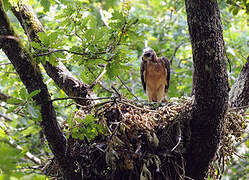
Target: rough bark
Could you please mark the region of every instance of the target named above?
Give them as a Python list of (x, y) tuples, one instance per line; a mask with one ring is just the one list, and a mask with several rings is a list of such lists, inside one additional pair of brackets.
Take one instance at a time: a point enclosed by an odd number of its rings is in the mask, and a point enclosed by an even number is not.
[(16, 36), (14, 31), (10, 25), (6, 14), (3, 8), (3, 2), (0, 0), (0, 47), (7, 56), (13, 65), (19, 76), (22, 81), (26, 87), (29, 93), (33, 92), (35, 90), (40, 90), (40, 93), (33, 97), (33, 98), (41, 108), (42, 120), (41, 125), (50, 147), (52, 151), (59, 163), (59, 164), (63, 170), (64, 174), (67, 179), (80, 179), (77, 173), (75, 173), (76, 167), (73, 162), (72, 158), (69, 157), (66, 152), (67, 144), (67, 140), (62, 132), (56, 119), (56, 114), (53, 106), (50, 100), (50, 96), (47, 88), (43, 81), (41, 73), (38, 67), (32, 63), (32, 59), (30, 55), (23, 47), (20, 42), (20, 39)]
[(224, 50), (224, 44), (222, 31), (222, 27), (218, 5), (216, 0), (200, 1), (202, 0), (185, 0), (188, 24), (192, 47), (195, 77), (194, 86), (195, 98), (193, 108), (193, 118), (190, 123), (191, 133), (190, 143), (185, 154), (186, 162), (186, 176), (196, 179), (203, 179), (206, 175), (209, 165), (214, 156), (220, 141), (222, 126), (228, 105), (228, 82), (225, 63)]
[[(59, 64), (57, 65), (59, 66), (54, 66), (48, 62), (46, 61), (43, 65), (47, 73), (54, 81), (68, 96), (73, 97), (79, 97), (83, 98), (90, 97), (94, 97), (94, 94), (89, 86), (81, 81), (71, 74), (71, 72), (66, 68), (62, 62), (58, 59)], [(19, 1), (18, 8), (12, 7), (12, 11), (17, 18), (24, 30), (30, 41), (40, 42), (38, 35), (38, 32), (44, 32), (44, 29), (42, 25), (38, 19), (33, 13), (31, 8)], [(87, 105), (88, 102), (85, 100), (76, 99), (76, 103), (83, 105)]]
[(243, 109), (247, 109), (249, 104), (249, 58), (248, 56), (246, 64), (244, 65), (238, 78), (234, 84), (233, 85), (229, 93), (229, 101), (231, 108), (238, 107), (242, 107)]

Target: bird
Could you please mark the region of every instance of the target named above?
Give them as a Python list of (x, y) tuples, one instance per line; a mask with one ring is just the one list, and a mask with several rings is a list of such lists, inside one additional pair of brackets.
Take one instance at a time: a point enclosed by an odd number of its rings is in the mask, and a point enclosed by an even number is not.
[(170, 63), (168, 59), (164, 57), (160, 57), (158, 58), (156, 53), (155, 52), (152, 48), (146, 48), (143, 53), (142, 57), (142, 61), (140, 67), (141, 80), (143, 87), (144, 90), (148, 97), (148, 101), (151, 102), (166, 102), (165, 96), (166, 96), (168, 91), (170, 79)]

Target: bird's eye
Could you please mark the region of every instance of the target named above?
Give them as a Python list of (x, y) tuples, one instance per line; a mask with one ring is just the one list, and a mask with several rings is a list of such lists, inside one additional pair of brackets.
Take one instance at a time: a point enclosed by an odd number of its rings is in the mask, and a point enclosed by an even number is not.
[(144, 56), (149, 57), (151, 56), (151, 53), (147, 52), (149, 53), (145, 53)]

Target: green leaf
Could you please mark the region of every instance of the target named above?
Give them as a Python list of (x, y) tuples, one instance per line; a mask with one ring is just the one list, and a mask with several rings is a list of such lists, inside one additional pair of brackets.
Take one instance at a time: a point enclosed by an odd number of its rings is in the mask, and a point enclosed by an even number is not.
[(48, 39), (49, 37), (49, 41), (51, 44), (55, 42), (58, 38), (58, 33), (56, 32), (51, 32), (53, 33), (49, 34)]
[(238, 14), (239, 10), (239, 8), (235, 7), (232, 12), (232, 13), (234, 16)]
[(50, 0), (41, 0), (40, 3), (43, 7), (44, 12), (48, 12), (50, 8), (51, 5)]
[(48, 46), (49, 44), (49, 39), (47, 35), (43, 32), (39, 32), (37, 33), (39, 38), (45, 46)]
[(249, 3), (247, 3), (246, 6), (246, 13), (249, 14)]
[(45, 177), (47, 176), (36, 174), (28, 174), (30, 175), (26, 175), (20, 178), (19, 180), (47, 180), (49, 179)]
[(27, 136), (33, 134), (37, 134), (35, 133), (39, 132), (39, 129), (34, 127), (35, 126), (29, 126), (29, 127), (21, 132), (23, 136)]
[(20, 159), (22, 155), (20, 150), (18, 150), (3, 142), (0, 142), (0, 159), (1, 159), (0, 163), (0, 167), (1, 171), (6, 174), (10, 174), (11, 172), (12, 171), (16, 169), (16, 165), (19, 160), (20, 162)]
[(14, 107), (10, 107), (6, 112), (7, 113), (11, 113), (17, 109), (19, 107), (17, 106), (12, 106)]
[(29, 100), (33, 97), (41, 92), (41, 91), (42, 90), (38, 89), (34, 91), (29, 94), (27, 99)]
[(121, 12), (117, 10), (115, 10), (112, 14), (112, 19), (111, 17), (112, 20), (123, 19), (124, 18), (122, 12)]
[(26, 99), (28, 95), (26, 88), (22, 88), (19, 92), (19, 94), (21, 98), (21, 99), (26, 100)]
[(57, 66), (58, 62), (55, 54), (51, 54), (50, 56), (49, 54), (49, 61), (52, 65)]
[(121, 67), (120, 63), (121, 62), (115, 61), (112, 62), (107, 65), (107, 74), (110, 79), (112, 79), (117, 76), (120, 72)]
[(23, 101), (19, 99), (15, 98), (9, 98), (7, 101), (8, 104), (19, 104), (23, 103)]
[[(0, 140), (7, 139), (8, 137), (5, 132), (0, 125), (1, 129), (0, 127)], [(1, 122), (0, 124), (1, 126)]]
[(35, 0), (28, 0), (28, 4), (31, 5), (33, 5), (35, 2)]
[(10, 0), (3, 0), (3, 4), (5, 11), (11, 10), (10, 9), (11, 5), (9, 1)]
[(32, 47), (36, 49), (40, 49), (41, 47), (40, 43), (39, 43), (32, 41), (31, 44)]
[(88, 19), (89, 17), (88, 26), (92, 29), (96, 28), (97, 24), (97, 21), (94, 16), (89, 16)]

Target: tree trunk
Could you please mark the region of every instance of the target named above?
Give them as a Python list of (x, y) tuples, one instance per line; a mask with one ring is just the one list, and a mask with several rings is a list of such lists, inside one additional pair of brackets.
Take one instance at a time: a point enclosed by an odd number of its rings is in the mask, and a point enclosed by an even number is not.
[(240, 107), (244, 109), (244, 110), (248, 109), (249, 99), (249, 56), (248, 56), (246, 64), (244, 65), (238, 78), (232, 87), (229, 93), (229, 99), (230, 105), (232, 108), (235, 107)]
[[(226, 71), (224, 52), (224, 46), (220, 16), (218, 5), (216, 0), (209, 0), (205, 1), (197, 0), (185, 0), (188, 19), (189, 33), (191, 38), (194, 66), (193, 88), (194, 96), (193, 105), (185, 108), (179, 115), (177, 123), (173, 124), (174, 128), (163, 128), (154, 132), (158, 137), (153, 139), (151, 135), (141, 140), (142, 148), (146, 147), (146, 142), (152, 139), (156, 142), (152, 147), (148, 146), (147, 154), (155, 154), (162, 162), (159, 168), (152, 166), (151, 175), (144, 167), (144, 175), (140, 173), (143, 166), (146, 153), (142, 154), (142, 158), (134, 165), (140, 168), (127, 171), (121, 168), (115, 171), (108, 166), (104, 154), (108, 151), (96, 151), (97, 164), (107, 173), (112, 170), (108, 179), (130, 179), (153, 176), (157, 179), (180, 179), (181, 175), (186, 175), (184, 179), (204, 179), (207, 173), (208, 167), (214, 156), (220, 141), (224, 117), (228, 107), (228, 83)], [(13, 30), (8, 22), (7, 17), (2, 8), (2, 1), (0, 0), (0, 46), (13, 64), (21, 79), (27, 88), (29, 93), (40, 88), (41, 92), (33, 98), (41, 106), (42, 122), (42, 126), (51, 149), (57, 160), (66, 178), (78, 180), (82, 178), (75, 164), (76, 160), (82, 159), (84, 162), (84, 156), (80, 155), (73, 158), (68, 152), (67, 147), (67, 140), (61, 131), (57, 121), (55, 112), (46, 86), (43, 82), (41, 74), (38, 67), (32, 63), (32, 57), (21, 46), (19, 38), (15, 35)], [(57, 68), (48, 63), (45, 66), (47, 73), (52, 77), (59, 87), (63, 89), (69, 96), (74, 96), (85, 97), (87, 93), (85, 87), (76, 86), (82, 82), (71, 76), (61, 63)], [(249, 88), (249, 61), (242, 70), (242, 71), (237, 83), (232, 88), (230, 95), (230, 99), (232, 107), (248, 105), (249, 100), (248, 96)], [(32, 13), (29, 17), (29, 11), (24, 8), (26, 6), (20, 8), (20, 12), (14, 12), (25, 30), (25, 27), (31, 40), (38, 40), (37, 32), (43, 31), (37, 19), (32, 19)], [(108, 122), (118, 122), (120, 110), (106, 109), (105, 114)], [(183, 135), (183, 140), (176, 146), (178, 139)], [(28, 22), (33, 22), (27, 25), (23, 20), (24, 15)], [(156, 161), (154, 157), (149, 159)], [(90, 179), (95, 177), (91, 175)], [(138, 145), (137, 150), (140, 152)], [(142, 137), (134, 137), (138, 139)]]
[(222, 27), (218, 5), (216, 0), (209, 0), (205, 1), (199, 0), (185, 0), (190, 38), (191, 39), (194, 67), (194, 92), (195, 96), (192, 113), (193, 118), (190, 122), (191, 135), (190, 142), (185, 155), (186, 161), (186, 176), (195, 179), (204, 179), (210, 163), (214, 157), (216, 151), (220, 140), (224, 118), (228, 105), (228, 80), (226, 70), (224, 52), (224, 44), (222, 31)]
[(40, 93), (33, 97), (37, 104), (41, 106), (41, 111), (42, 118), (41, 125), (49, 145), (59, 164), (62, 169), (64, 174), (67, 179), (81, 179), (79, 175), (76, 172), (76, 166), (72, 158), (67, 155), (67, 140), (62, 132), (56, 119), (56, 114), (53, 106), (50, 100), (50, 96), (47, 88), (43, 81), (43, 79), (39, 67), (31, 62), (33, 61), (31, 57), (27, 51), (23, 47), (20, 42), (20, 39), (15, 35), (14, 31), (10, 25), (6, 13), (4, 12), (2, 0), (0, 0), (0, 47), (4, 52), (13, 65), (19, 76), (22, 81), (26, 87), (29, 93), (30, 93), (36, 90), (40, 90)]

